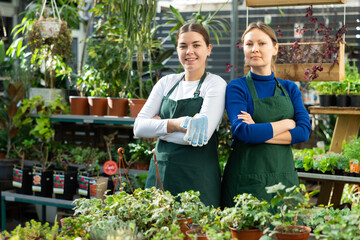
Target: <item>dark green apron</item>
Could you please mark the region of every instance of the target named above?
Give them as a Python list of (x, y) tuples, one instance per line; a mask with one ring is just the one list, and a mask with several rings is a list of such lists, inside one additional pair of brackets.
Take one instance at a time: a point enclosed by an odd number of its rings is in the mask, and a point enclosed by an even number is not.
[[(234, 206), (234, 196), (244, 193), (250, 193), (257, 198), (266, 200), (270, 202), (274, 195), (266, 193), (265, 187), (282, 182), (285, 186), (290, 187), (294, 185), (298, 185), (298, 177), (295, 170), (291, 146), (287, 145), (260, 143), (262, 144), (246, 144), (241, 141), (237, 141), (231, 153), (225, 168), (222, 185), (222, 206)], [(258, 98), (254, 83), (249, 72), (246, 78), (248, 87), (253, 100), (254, 108), (254, 112), (252, 117), (255, 123), (265, 123), (278, 121), (284, 119), (293, 119), (294, 111), (292, 103), (287, 92), (275, 77), (276, 83), (274, 96), (261, 99)], [(285, 96), (280, 96), (282, 91)]]
[[(200, 192), (200, 198), (203, 203), (211, 206), (218, 207), (220, 203), (220, 197), (221, 175), (218, 159), (217, 148), (218, 144), (217, 135), (216, 130), (206, 146), (198, 147), (193, 147), (189, 145), (181, 145), (168, 142), (158, 139), (155, 150), (159, 171), (164, 189), (169, 191), (174, 195), (185, 191), (192, 190)], [(178, 118), (184, 116), (192, 116), (200, 112), (203, 101), (203, 98), (199, 96), (201, 86), (207, 74), (204, 73), (194, 94), (194, 98), (183, 99), (176, 101), (168, 98), (184, 77), (182, 75), (180, 79), (163, 99), (161, 104), (160, 115), (162, 119)], [(152, 158), (150, 165), (146, 186), (148, 188), (155, 186), (156, 180), (156, 170), (154, 161)], [(159, 187), (159, 181), (157, 181)]]

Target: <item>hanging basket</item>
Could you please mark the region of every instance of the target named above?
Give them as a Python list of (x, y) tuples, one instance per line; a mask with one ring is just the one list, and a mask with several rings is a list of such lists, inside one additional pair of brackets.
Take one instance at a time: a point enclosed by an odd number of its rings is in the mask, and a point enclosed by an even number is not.
[(40, 22), (40, 31), (41, 37), (45, 38), (54, 38), (58, 37), (60, 31), (61, 25), (61, 21), (60, 21), (57, 19), (51, 19), (49, 20), (39, 20)]

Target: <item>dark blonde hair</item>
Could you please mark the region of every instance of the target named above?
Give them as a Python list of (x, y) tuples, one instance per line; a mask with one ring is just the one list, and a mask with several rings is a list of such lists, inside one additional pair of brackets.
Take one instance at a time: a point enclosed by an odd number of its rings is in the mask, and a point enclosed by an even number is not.
[[(250, 23), (246, 30), (244, 32), (241, 38), (242, 43), (244, 43), (244, 39), (245, 35), (254, 29), (258, 29), (262, 31), (269, 36), (272, 41), (274, 46), (276, 46), (278, 42), (275, 31), (268, 25), (263, 22), (259, 21), (258, 22), (254, 22)], [(275, 71), (275, 64), (277, 56), (273, 56), (271, 64), (271, 69), (274, 73)]]
[(179, 37), (182, 33), (191, 32), (196, 32), (202, 35), (207, 46), (211, 45), (210, 44), (210, 39), (209, 35), (207, 31), (201, 24), (197, 23), (193, 22), (195, 23), (189, 23), (182, 26), (178, 31), (176, 40), (176, 44), (178, 44), (178, 41)]

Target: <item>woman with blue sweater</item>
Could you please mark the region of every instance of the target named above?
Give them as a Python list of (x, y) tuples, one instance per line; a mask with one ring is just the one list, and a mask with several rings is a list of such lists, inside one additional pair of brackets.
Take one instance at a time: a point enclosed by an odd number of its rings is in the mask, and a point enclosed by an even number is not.
[(298, 184), (298, 177), (294, 165), (291, 144), (307, 141), (311, 130), (309, 115), (304, 106), (300, 91), (293, 81), (278, 79), (273, 74), (278, 48), (277, 36), (271, 27), (261, 22), (254, 22), (249, 25), (242, 37), (243, 47), (245, 58), (245, 63), (250, 66), (250, 71), (246, 76), (231, 81), (226, 87), (226, 109), (230, 120), (233, 137), (232, 151), (224, 171), (222, 186), (222, 206), (229, 207), (234, 205), (234, 197), (242, 193), (250, 193), (260, 199), (270, 201), (274, 196), (266, 193), (265, 187), (281, 182), (288, 187)]

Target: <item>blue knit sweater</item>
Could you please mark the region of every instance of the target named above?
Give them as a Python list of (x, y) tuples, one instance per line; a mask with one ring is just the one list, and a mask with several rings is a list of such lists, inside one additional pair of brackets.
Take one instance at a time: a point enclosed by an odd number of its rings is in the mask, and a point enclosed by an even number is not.
[[(270, 123), (265, 123), (247, 124), (242, 122), (242, 119), (238, 119), (237, 115), (244, 111), (252, 115), (254, 110), (253, 101), (248, 88), (245, 76), (240, 78), (233, 80), (227, 85), (226, 92), (226, 109), (230, 120), (233, 137), (234, 142), (239, 140), (245, 143), (250, 143), (254, 144), (263, 143), (273, 137), (273, 130)], [(310, 135), (311, 127), (309, 115), (304, 106), (302, 99), (300, 90), (294, 82), (287, 80), (277, 79), (288, 93), (294, 108), (294, 120), (296, 123), (296, 127), (289, 131), (292, 137), (292, 144), (307, 141)], [(273, 96), (275, 90), (276, 82), (274, 78), (274, 73), (268, 76), (257, 75), (251, 72), (251, 74), (259, 99)]]

